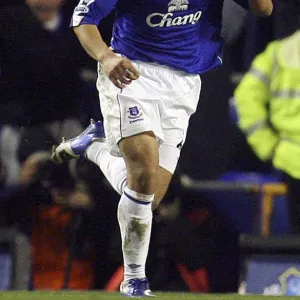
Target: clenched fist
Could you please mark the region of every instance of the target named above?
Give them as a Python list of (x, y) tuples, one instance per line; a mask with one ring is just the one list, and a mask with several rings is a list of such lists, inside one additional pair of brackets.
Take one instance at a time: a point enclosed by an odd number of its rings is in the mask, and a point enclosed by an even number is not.
[(132, 80), (135, 80), (139, 78), (139, 73), (131, 61), (126, 58), (120, 57), (115, 55), (109, 57), (102, 61), (102, 68), (104, 72), (108, 77), (114, 84), (116, 86), (121, 89), (132, 82)]

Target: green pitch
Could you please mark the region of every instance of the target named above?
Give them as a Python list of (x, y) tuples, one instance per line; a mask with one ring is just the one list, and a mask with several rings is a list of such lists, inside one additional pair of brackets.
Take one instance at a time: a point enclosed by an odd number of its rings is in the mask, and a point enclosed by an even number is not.
[[(130, 299), (122, 296), (117, 293), (91, 292), (20, 292), (15, 292), (0, 292), (0, 299), (3, 300), (109, 300)], [(263, 296), (259, 295), (253, 296), (242, 296), (234, 294), (201, 294), (179, 293), (156, 293), (157, 297), (157, 300), (197, 300), (195, 299), (204, 300), (247, 300), (246, 297), (250, 300), (299, 300), (299, 297), (293, 297), (269, 296)]]

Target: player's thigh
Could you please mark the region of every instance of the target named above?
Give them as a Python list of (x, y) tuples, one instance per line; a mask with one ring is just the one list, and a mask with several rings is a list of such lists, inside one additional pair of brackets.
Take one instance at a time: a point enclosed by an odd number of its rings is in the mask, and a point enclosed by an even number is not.
[[(153, 95), (153, 90), (148, 83), (148, 79), (143, 73), (138, 80), (132, 82), (132, 83), (122, 90), (115, 87), (106, 76), (99, 76), (98, 81), (98, 85), (100, 100), (101, 111), (103, 116), (107, 143), (111, 154), (115, 156), (121, 156), (119, 145), (121, 140), (136, 136), (145, 132), (153, 132), (157, 140), (162, 138), (162, 132), (160, 124), (160, 112), (159, 99), (156, 99), (157, 95)], [(139, 137), (133, 139), (138, 141), (141, 138)]]
[(164, 141), (160, 144), (159, 151), (159, 165), (170, 173), (173, 174), (176, 168), (181, 154), (181, 150), (185, 142), (188, 127), (189, 117), (183, 110), (180, 116), (177, 110), (177, 117), (172, 120), (164, 120), (162, 123), (163, 133), (164, 137)]
[(122, 155), (125, 161), (127, 168), (137, 167), (138, 166), (144, 167), (148, 167), (155, 166), (157, 169), (159, 160), (158, 144), (153, 132), (149, 131), (145, 132), (124, 138), (119, 142), (119, 147)]
[(155, 137), (154, 132), (148, 131), (124, 138), (119, 142), (120, 151), (125, 161), (127, 170), (127, 182), (129, 188), (141, 193), (151, 194), (156, 192), (157, 184), (157, 177), (159, 161), (159, 157), (158, 144)]
[(180, 155), (181, 151), (186, 139), (190, 117), (196, 110), (200, 96), (201, 84), (200, 76), (185, 76), (177, 78), (178, 81), (176, 86), (180, 86), (180, 82), (189, 87), (184, 90), (184, 93), (178, 88), (174, 94), (174, 99), (170, 98), (169, 100), (164, 102), (163, 112), (163, 116), (161, 119), (161, 126), (163, 134), (163, 142), (160, 146), (160, 166), (172, 173), (175, 171)]
[(193, 113), (195, 112), (199, 99), (201, 87), (201, 81), (199, 76), (185, 77), (181, 78), (178, 75), (176, 87), (180, 87), (180, 83), (185, 82), (185, 86), (189, 86), (189, 89), (184, 89), (184, 94), (180, 89), (175, 92), (176, 98), (172, 99), (169, 101), (164, 102), (163, 111), (163, 116), (161, 119), (161, 126), (163, 134), (163, 141), (160, 145), (159, 150), (159, 163), (160, 167), (159, 174), (159, 182), (155, 199), (155, 206), (157, 206), (164, 196), (167, 190), (178, 163), (181, 150), (185, 142), (190, 118)]
[(165, 195), (170, 184), (173, 174), (164, 168), (160, 166), (159, 166), (157, 178), (157, 187), (155, 195), (155, 197), (153, 205), (153, 210), (157, 208), (160, 202), (161, 202)]

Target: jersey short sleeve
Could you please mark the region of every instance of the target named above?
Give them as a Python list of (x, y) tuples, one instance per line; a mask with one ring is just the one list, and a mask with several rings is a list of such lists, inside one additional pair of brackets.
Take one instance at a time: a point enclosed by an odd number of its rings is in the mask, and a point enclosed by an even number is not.
[(77, 6), (75, 7), (70, 26), (75, 27), (84, 24), (89, 24), (98, 25), (100, 21), (110, 13), (114, 8), (118, 1), (119, 0), (80, 0)]
[(233, 0), (242, 7), (247, 10), (249, 10), (249, 0)]

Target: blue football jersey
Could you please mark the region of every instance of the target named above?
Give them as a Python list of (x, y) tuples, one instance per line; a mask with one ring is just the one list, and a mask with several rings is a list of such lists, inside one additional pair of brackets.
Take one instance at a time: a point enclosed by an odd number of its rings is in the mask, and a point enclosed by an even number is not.
[[(222, 50), (223, 42), (221, 36), (222, 14), (223, 0), (81, 0), (75, 9), (70, 26), (78, 26), (82, 24), (91, 24), (98, 25), (100, 21), (115, 8), (115, 20), (111, 45), (115, 50), (132, 60), (139, 60), (145, 62), (155, 62), (159, 64), (166, 65), (177, 70), (181, 70), (191, 74), (200, 74), (217, 67), (222, 63)], [(247, 0), (237, 0), (243, 7), (247, 6)]]

